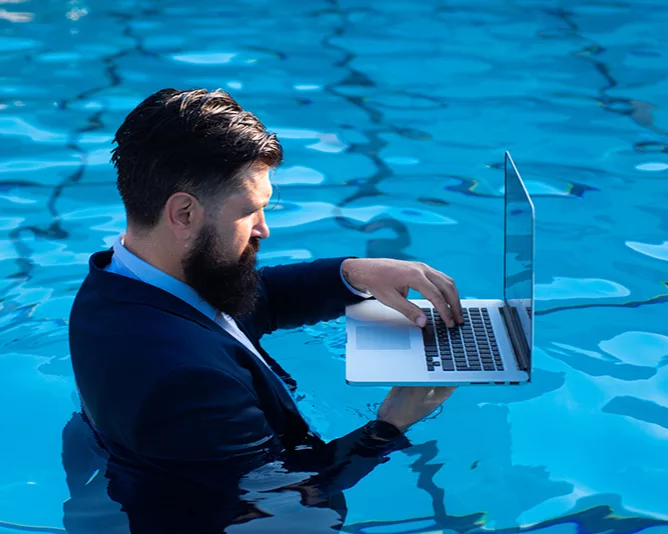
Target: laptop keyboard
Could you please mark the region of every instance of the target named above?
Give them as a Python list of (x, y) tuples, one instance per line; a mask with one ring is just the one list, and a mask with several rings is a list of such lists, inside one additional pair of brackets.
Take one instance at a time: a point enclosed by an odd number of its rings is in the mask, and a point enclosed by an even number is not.
[(437, 310), (428, 308), (422, 308), (428, 318), (427, 325), (422, 329), (427, 369), (431, 371), (503, 371), (504, 369), (494, 334), (488, 310), (481, 308), (463, 308), (465, 324), (451, 328), (447, 327)]

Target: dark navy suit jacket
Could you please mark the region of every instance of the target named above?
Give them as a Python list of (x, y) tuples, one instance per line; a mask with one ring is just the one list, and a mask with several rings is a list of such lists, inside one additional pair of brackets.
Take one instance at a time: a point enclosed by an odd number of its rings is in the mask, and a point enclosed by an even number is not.
[[(241, 524), (269, 515), (250, 495), (243, 481), (256, 469), (310, 473), (280, 491), (298, 491), (303, 505), (335, 509), (344, 517), (346, 508), (341, 493), (383, 461), (390, 452), (410, 445), (392, 425), (375, 421), (327, 445), (310, 431), (287, 388), (296, 384), (260, 346), (259, 338), (280, 328), (291, 328), (339, 317), (347, 305), (361, 301), (346, 288), (339, 277), (342, 258), (261, 269), (260, 297), (254, 312), (237, 323), (273, 369), (274, 373), (219, 325), (177, 297), (151, 285), (103, 270), (110, 262), (112, 250), (92, 255), (90, 270), (74, 302), (70, 319), (70, 345), (73, 368), (83, 407), (81, 414), (107, 458), (108, 496), (121, 505), (134, 532), (223, 532), (226, 525)], [(68, 463), (67, 443), (64, 443), (64, 462)]]

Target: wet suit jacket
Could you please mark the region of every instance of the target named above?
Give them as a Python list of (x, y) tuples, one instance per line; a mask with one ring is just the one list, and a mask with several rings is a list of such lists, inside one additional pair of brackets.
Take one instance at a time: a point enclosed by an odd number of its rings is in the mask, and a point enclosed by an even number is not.
[[(106, 492), (126, 513), (132, 532), (223, 532), (228, 524), (240, 528), (276, 515), (275, 509), (262, 503), (265, 495), (299, 494), (300, 506), (334, 510), (337, 516), (325, 525), (313, 525), (312, 532), (339, 527), (347, 509), (341, 491), (354, 485), (393, 451), (409, 446), (408, 440), (391, 425), (376, 420), (334, 441), (325, 444), (305, 423), (289, 390), (296, 388), (293, 379), (260, 347), (259, 338), (278, 329), (299, 327), (342, 316), (345, 306), (362, 300), (347, 289), (340, 278), (341, 259), (318, 260), (308, 263), (265, 268), (260, 271), (259, 300), (253, 312), (236, 323), (269, 365), (262, 363), (250, 350), (212, 320), (176, 296), (143, 282), (106, 271), (114, 251), (94, 253), (89, 262), (90, 270), (77, 295), (70, 316), (70, 353), (83, 410), (79, 416), (86, 424), (71, 424), (64, 434), (64, 459), (70, 482), (87, 478), (72, 476), (72, 470), (90, 468), (95, 462), (78, 461), (67, 453), (84, 441), (83, 432), (90, 432), (100, 450), (95, 457), (105, 459)], [(259, 480), (267, 482), (263, 490), (257, 490)], [(286, 473), (297, 474), (286, 481)]]

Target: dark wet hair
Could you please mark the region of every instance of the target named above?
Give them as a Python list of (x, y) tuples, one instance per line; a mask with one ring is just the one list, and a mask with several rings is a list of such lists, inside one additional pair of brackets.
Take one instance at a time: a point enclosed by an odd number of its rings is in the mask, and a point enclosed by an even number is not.
[(140, 229), (150, 229), (156, 225), (167, 201), (174, 193), (185, 192), (193, 195), (205, 206), (224, 195), (243, 186), (243, 171), (258, 161), (272, 167), (278, 166), (282, 159), (282, 148), (275, 134), (270, 134), (256, 116), (246, 111), (226, 92), (220, 91), (163, 89), (148, 97), (131, 112), (117, 131), (114, 141), (117, 145), (112, 152), (112, 161), (117, 170), (117, 186), (127, 213), (128, 221)]

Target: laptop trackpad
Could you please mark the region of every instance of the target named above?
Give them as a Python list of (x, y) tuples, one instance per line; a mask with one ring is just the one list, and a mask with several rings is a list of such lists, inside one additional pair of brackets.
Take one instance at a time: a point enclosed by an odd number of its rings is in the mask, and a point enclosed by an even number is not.
[(375, 326), (358, 326), (356, 330), (356, 336), (357, 342), (355, 347), (359, 350), (409, 350), (411, 347), (410, 339), (411, 327), (373, 325)]

